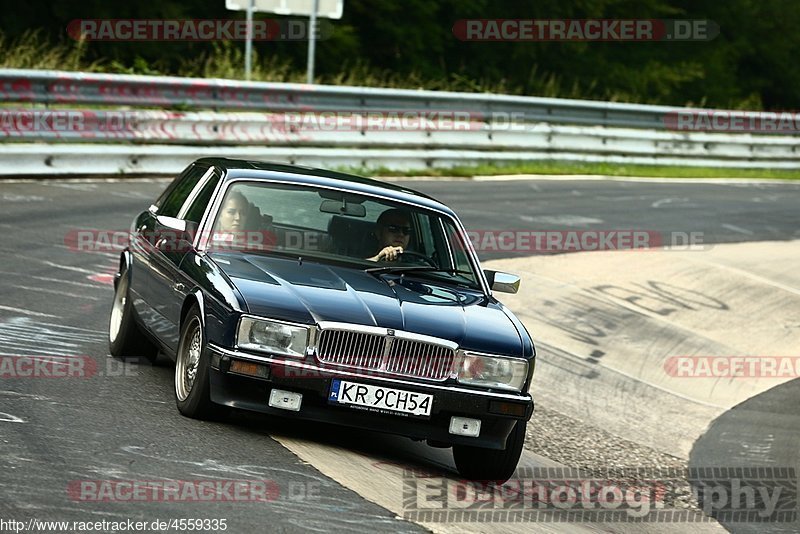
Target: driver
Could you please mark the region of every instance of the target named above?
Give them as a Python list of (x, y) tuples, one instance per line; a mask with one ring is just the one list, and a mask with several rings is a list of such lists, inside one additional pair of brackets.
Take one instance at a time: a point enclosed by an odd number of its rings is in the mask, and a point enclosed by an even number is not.
[(376, 222), (376, 226), (374, 234), (378, 241), (379, 247), (377, 254), (366, 259), (372, 261), (396, 261), (398, 257), (407, 248), (411, 238), (411, 226), (409, 213), (405, 210), (393, 208), (385, 211), (381, 214)]

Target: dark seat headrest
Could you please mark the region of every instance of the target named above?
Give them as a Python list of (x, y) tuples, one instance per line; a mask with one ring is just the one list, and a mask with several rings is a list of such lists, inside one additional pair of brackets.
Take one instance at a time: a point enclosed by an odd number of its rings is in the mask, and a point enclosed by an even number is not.
[(366, 257), (375, 253), (371, 249), (368, 244), (370, 237), (374, 240), (373, 232), (374, 228), (374, 223), (349, 217), (335, 215), (331, 217), (328, 226), (328, 232), (332, 240), (334, 249), (336, 253), (355, 257)]

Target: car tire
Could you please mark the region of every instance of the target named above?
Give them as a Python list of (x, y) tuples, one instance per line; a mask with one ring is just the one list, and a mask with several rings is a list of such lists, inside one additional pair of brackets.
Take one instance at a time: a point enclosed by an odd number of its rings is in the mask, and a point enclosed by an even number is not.
[(523, 448), (527, 423), (523, 421), (518, 421), (508, 437), (506, 443), (506, 449), (498, 450), (462, 445), (453, 445), (453, 455), (456, 466), (460, 475), (466, 479), (476, 481), (502, 483), (506, 482), (513, 474), (518, 464)]
[(195, 304), (188, 312), (182, 322), (179, 344), (176, 359), (174, 382), (174, 390), (177, 408), (182, 415), (191, 418), (203, 420), (217, 420), (224, 417), (227, 413), (226, 407), (213, 403), (210, 398), (209, 359), (206, 347), (206, 339), (199, 307)]
[(112, 356), (119, 359), (132, 362), (144, 360), (151, 363), (155, 361), (158, 355), (158, 347), (147, 338), (137, 323), (129, 292), (129, 278), (127, 269), (123, 269), (117, 282), (109, 322), (109, 350)]

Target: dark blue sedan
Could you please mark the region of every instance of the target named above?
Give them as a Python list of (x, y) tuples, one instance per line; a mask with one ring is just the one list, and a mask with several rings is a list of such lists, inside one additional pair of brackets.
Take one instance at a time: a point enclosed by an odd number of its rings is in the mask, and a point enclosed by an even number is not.
[(428, 196), (402, 187), (351, 175), (296, 166), (211, 158), (193, 162), (132, 225), (129, 245), (121, 255), (109, 330), (110, 352), (117, 358), (155, 358), (160, 350), (176, 361), (174, 387), (177, 406), (182, 415), (202, 419), (219, 418), (232, 408), (338, 424), (403, 435), (439, 447), (453, 447), (454, 460), (462, 477), (478, 480), (506, 480), (513, 474), (523, 447), (527, 422), (533, 413), (533, 401), (528, 391), (534, 367), (535, 348), (523, 324), (492, 295), (492, 291), (516, 292), (520, 279), (510, 274), (482, 270), (464, 229), (454, 212)]

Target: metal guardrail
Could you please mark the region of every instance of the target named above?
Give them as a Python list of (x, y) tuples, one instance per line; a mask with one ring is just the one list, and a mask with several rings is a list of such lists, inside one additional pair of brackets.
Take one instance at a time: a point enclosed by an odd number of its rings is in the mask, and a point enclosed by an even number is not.
[(399, 110), (452, 112), (467, 112), (479, 117), (491, 117), (493, 113), (506, 113), (525, 121), (664, 129), (664, 114), (676, 109), (669, 107), (595, 101), (471, 93), (283, 83), (248, 82), (214, 79), (42, 71), (15, 69), (0, 69), (0, 101), (48, 104), (84, 104), (108, 106), (173, 107), (184, 109), (296, 111), (356, 111), (361, 112)]
[[(475, 120), (463, 123), (459, 129), (415, 128), (408, 129), (370, 128), (365, 122), (358, 128), (341, 116), (320, 128), (298, 126), (297, 116), (278, 113), (239, 113), (138, 111), (69, 111), (57, 113), (65, 128), (57, 130), (48, 129), (0, 130), (0, 139), (25, 141), (74, 142), (131, 142), (143, 144), (290, 146), (371, 148), (410, 148), (443, 149), (452, 148), (499, 151), (536, 150), (553, 152), (568, 151), (603, 154), (617, 153), (685, 157), (711, 156), (734, 159), (771, 160), (781, 156), (791, 158), (799, 139), (791, 136), (738, 134), (690, 133), (624, 128), (591, 127), (542, 123), (493, 124)], [(0, 124), (4, 116), (15, 115), (14, 121), (30, 112), (0, 110)]]
[[(724, 133), (672, 130), (669, 126), (679, 109), (659, 106), (502, 95), (213, 80), (184, 78), (0, 69), (0, 126), (0, 174), (173, 173), (192, 158), (212, 154), (287, 161), (325, 166), (389, 167), (403, 169), (540, 160), (738, 167), (800, 168), (799, 136), (782, 134)], [(352, 119), (403, 112), (427, 116), (442, 114), (460, 121), (454, 128), (422, 122), (414, 128), (392, 128), (388, 124)], [(298, 119), (327, 115), (326, 120), (310, 127)], [(37, 114), (41, 129), (28, 115)], [(7, 104), (32, 104), (14, 108)], [(22, 120), (29, 127), (17, 128)]]
[[(268, 161), (277, 161), (322, 168), (386, 168), (394, 170), (414, 170), (434, 168), (448, 168), (469, 164), (508, 164), (523, 161), (552, 161), (553, 154), (545, 151), (523, 150), (512, 152), (446, 149), (358, 148), (281, 147), (245, 146), (230, 147), (104, 144), (33, 144), (9, 143), (0, 145), (0, 176), (9, 177), (29, 175), (89, 175), (118, 176), (130, 174), (143, 175), (175, 175), (197, 158), (212, 156)], [(679, 157), (645, 155), (631, 156), (587, 154), (575, 151), (562, 151), (557, 154), (560, 160), (591, 163), (609, 163), (655, 165), (686, 165), (688, 160)], [(733, 168), (764, 168), (764, 162), (738, 161), (720, 161), (709, 156), (692, 159), (694, 165)], [(792, 160), (774, 160), (769, 163), (769, 168), (784, 169), (797, 169), (797, 162)]]

